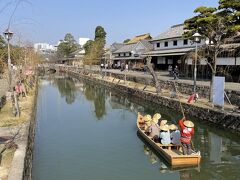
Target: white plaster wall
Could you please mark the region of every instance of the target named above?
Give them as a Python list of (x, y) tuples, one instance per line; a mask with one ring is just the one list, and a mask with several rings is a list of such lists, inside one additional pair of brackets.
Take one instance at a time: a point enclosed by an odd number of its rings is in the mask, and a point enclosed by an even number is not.
[(237, 57), (236, 60), (236, 65), (240, 65), (240, 57)]
[(217, 58), (217, 65), (235, 65), (235, 58), (234, 57), (231, 57), (227, 58)]
[[(176, 38), (172, 39), (169, 39), (165, 40), (155, 41), (153, 42), (154, 46), (154, 50), (169, 49), (179, 48), (190, 47), (194, 47), (196, 46), (195, 43), (194, 43), (190, 40), (188, 40), (188, 44), (186, 45), (182, 44), (184, 43), (184, 39), (180, 38)], [(203, 40), (202, 39), (201, 43), (197, 44), (200, 46), (204, 44), (206, 42)], [(179, 41), (177, 42), (177, 46), (173, 46), (173, 41), (175, 41), (175, 40)], [(168, 46), (166, 47), (164, 46), (165, 42), (168, 42)], [(160, 47), (157, 47), (157, 43), (160, 43)]]

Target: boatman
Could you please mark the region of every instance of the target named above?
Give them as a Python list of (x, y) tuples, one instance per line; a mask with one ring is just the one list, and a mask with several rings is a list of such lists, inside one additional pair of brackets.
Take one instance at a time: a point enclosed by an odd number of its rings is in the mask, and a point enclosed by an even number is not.
[(191, 139), (194, 133), (194, 123), (192, 121), (186, 120), (185, 121), (185, 117), (179, 120), (179, 125), (181, 129), (181, 136), (180, 140), (182, 145), (183, 151), (183, 155), (190, 155), (191, 153)]

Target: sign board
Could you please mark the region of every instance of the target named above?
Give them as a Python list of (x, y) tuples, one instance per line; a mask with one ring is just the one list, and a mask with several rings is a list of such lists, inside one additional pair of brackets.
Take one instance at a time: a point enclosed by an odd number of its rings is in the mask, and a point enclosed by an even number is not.
[(224, 95), (225, 81), (225, 77), (214, 76), (216, 77), (214, 77), (213, 92), (213, 104), (215, 105), (222, 106), (223, 108), (224, 104)]

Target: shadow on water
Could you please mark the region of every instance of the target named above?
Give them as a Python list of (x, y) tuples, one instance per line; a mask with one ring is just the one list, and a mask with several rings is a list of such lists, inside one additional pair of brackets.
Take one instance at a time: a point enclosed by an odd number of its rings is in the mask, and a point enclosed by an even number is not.
[[(196, 150), (200, 150), (202, 158), (200, 166), (201, 171), (195, 168), (183, 169), (177, 169), (179, 172), (181, 180), (194, 179), (238, 179), (240, 160), (240, 141), (238, 136), (233, 134), (232, 133), (214, 126), (215, 125), (202, 122), (198, 118), (187, 117), (194, 121), (195, 127), (195, 134), (193, 138), (194, 145)], [(53, 83), (58, 89), (62, 97), (65, 97), (66, 104), (70, 104), (74, 103), (80, 91), (87, 100), (93, 104), (94, 108), (94, 113), (97, 119), (102, 119), (110, 114), (110, 109), (106, 106), (110, 106), (112, 111), (116, 109), (124, 110), (132, 113), (136, 116), (137, 112), (141, 112), (143, 114), (150, 114), (152, 115), (157, 112), (161, 113), (163, 119), (167, 119), (169, 123), (175, 123), (182, 117), (177, 111), (168, 109), (168, 108), (146, 101), (140, 100), (137, 98), (124, 94), (119, 91), (114, 91), (108, 88), (95, 83), (82, 80), (79, 80), (68, 77), (62, 77), (56, 78), (56, 77), (52, 79)], [(142, 148), (145, 155), (148, 156), (151, 164), (159, 164), (159, 169), (161, 173), (171, 173), (177, 170), (169, 167), (164, 159), (163, 159), (143, 141)], [(142, 140), (142, 138), (138, 136)]]

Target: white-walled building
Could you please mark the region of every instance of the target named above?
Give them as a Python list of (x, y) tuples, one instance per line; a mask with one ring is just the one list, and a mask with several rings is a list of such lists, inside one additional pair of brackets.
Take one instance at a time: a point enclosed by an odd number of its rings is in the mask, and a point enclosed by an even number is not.
[[(153, 50), (146, 53), (145, 54), (146, 56), (150, 56), (152, 57), (152, 61), (157, 69), (161, 69), (164, 70), (168, 69), (168, 66), (171, 65), (173, 66), (178, 65), (181, 63), (181, 59), (184, 55), (190, 51), (195, 49), (195, 43), (188, 39), (184, 39), (183, 37), (184, 29), (183, 30), (184, 25), (182, 24), (178, 24), (180, 25), (175, 25), (170, 28), (166, 31), (162, 33), (158, 36), (152, 40), (150, 41), (153, 46)], [(202, 42), (198, 43), (199, 47), (205, 43), (203, 40)]]

